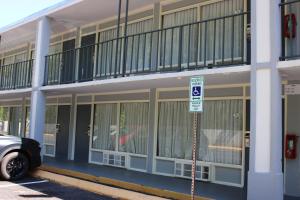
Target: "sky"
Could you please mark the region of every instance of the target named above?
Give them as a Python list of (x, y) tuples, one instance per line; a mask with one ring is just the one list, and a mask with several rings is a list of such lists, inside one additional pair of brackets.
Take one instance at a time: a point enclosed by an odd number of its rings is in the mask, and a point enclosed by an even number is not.
[(41, 10), (63, 1), (64, 0), (0, 0), (1, 9), (0, 16), (0, 28), (14, 23), (20, 20), (25, 17), (29, 16), (34, 13)]

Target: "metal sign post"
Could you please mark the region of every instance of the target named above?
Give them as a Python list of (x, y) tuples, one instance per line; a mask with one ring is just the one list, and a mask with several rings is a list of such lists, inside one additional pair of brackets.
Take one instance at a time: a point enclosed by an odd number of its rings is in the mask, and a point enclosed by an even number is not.
[(193, 157), (192, 166), (192, 174), (191, 193), (191, 199), (194, 200), (195, 187), (196, 167), (196, 160), (197, 140), (197, 117), (199, 112), (200, 114), (203, 110), (203, 97), (204, 91), (203, 84), (204, 86), (204, 81), (203, 77), (192, 77), (190, 80), (190, 90), (189, 94), (190, 100), (189, 107), (189, 111), (193, 113), (193, 119), (194, 117), (193, 124), (193, 146), (192, 159)]

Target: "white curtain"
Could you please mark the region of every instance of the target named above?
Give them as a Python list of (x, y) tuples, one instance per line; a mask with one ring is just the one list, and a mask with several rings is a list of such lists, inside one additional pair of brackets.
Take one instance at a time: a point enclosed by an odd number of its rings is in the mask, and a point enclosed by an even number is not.
[(92, 140), (92, 148), (96, 149), (105, 150), (109, 150), (114, 151), (115, 149), (117, 133), (117, 104), (97, 104), (96, 106), (95, 104), (94, 124)]
[[(100, 32), (99, 39), (99, 43), (100, 43), (97, 50), (98, 52), (98, 65), (96, 71), (96, 75), (100, 77), (114, 75), (116, 69), (117, 74), (119, 74), (120, 70), (119, 68), (120, 64), (122, 42), (123, 41), (119, 40), (119, 46), (117, 62), (116, 61), (116, 49), (117, 39), (116, 41), (117, 35), (117, 30), (118, 29), (115, 28), (111, 29)], [(122, 29), (120, 29), (120, 36), (122, 36)]]
[(119, 141), (119, 151), (124, 152), (147, 155), (147, 149), (148, 127), (148, 119), (149, 103), (122, 103), (120, 110)]
[(62, 44), (60, 43), (56, 43), (58, 44), (54, 44), (50, 46), (49, 47), (49, 52), (48, 53), (49, 55), (61, 52), (62, 50)]
[(7, 107), (0, 107), (0, 133), (2, 134), (6, 134), (4, 135), (8, 134), (9, 130), (8, 126), (9, 118), (8, 120), (9, 116), (9, 108)]
[(12, 89), (13, 87), (13, 81), (15, 80), (13, 76), (14, 75), (13, 64), (11, 64), (7, 65), (1, 66), (1, 71), (0, 69), (1, 75), (1, 80), (2, 78), (1, 87), (4, 89)]
[[(197, 146), (199, 147), (198, 152), (198, 159), (204, 161), (217, 163), (241, 165), (242, 159), (242, 146), (243, 136), (242, 127), (243, 117), (242, 113), (243, 108), (243, 104), (242, 100), (218, 100), (214, 101), (204, 101), (204, 112), (199, 117)], [(184, 159), (190, 160), (192, 157), (192, 128), (193, 114), (188, 112), (188, 102), (162, 102), (159, 104), (158, 133), (158, 138), (157, 142), (158, 146), (158, 150), (157, 155), (161, 157)]]
[(10, 57), (5, 57), (4, 60), (4, 65), (13, 64), (15, 59), (15, 56), (8, 56)]
[(214, 101), (206, 101), (204, 104), (204, 111), (201, 115), (200, 128), (200, 137), (197, 137), (200, 141), (198, 159), (204, 161), (217, 163), (230, 164), (241, 165), (242, 163), (243, 122), (243, 100), (216, 100)]
[[(173, 28), (165, 30), (161, 33), (162, 35), (161, 44), (160, 51), (161, 49), (160, 60), (160, 65), (174, 65), (178, 64), (178, 60), (180, 39), (180, 28)], [(195, 44), (196, 39), (197, 29), (195, 25), (189, 26), (187, 25), (182, 28), (182, 58), (181, 62), (186, 64), (188, 60), (191, 62), (195, 60), (195, 53), (197, 45)], [(197, 8), (193, 8), (185, 10), (169, 14), (163, 16), (163, 28), (173, 27), (175, 26), (189, 24), (197, 21)], [(189, 52), (189, 57), (187, 56)]]
[(14, 78), (16, 79), (15, 82), (15, 86), (18, 87), (23, 87), (28, 85), (29, 81), (29, 74), (31, 71), (32, 70), (30, 65), (32, 64), (28, 62), (22, 62), (27, 60), (27, 53), (23, 53), (15, 56), (15, 60), (16, 66), (15, 64), (16, 69)]
[[(245, 16), (241, 15), (242, 16), (229, 17), (225, 19), (226, 20), (221, 19), (210, 21), (206, 24), (207, 30), (205, 28), (205, 23), (201, 23), (201, 42), (200, 61), (204, 61), (204, 52), (206, 52), (206, 61), (211, 62), (215, 57), (216, 63), (221, 62), (224, 58), (224, 61), (231, 61), (232, 57), (235, 59), (239, 59), (243, 56), (242, 51), (244, 40), (243, 32), (243, 28), (244, 19), (246, 19), (246, 14)], [(225, 0), (219, 2), (206, 5), (201, 7), (201, 20), (207, 20), (225, 16), (242, 13), (244, 5), (242, 0)], [(205, 36), (205, 30), (206, 32), (206, 39)], [(205, 47), (205, 41), (206, 43), (206, 50)]]
[[(47, 77), (48, 83), (57, 83), (60, 79), (60, 71), (62, 63), (62, 54), (56, 54), (62, 51), (62, 47), (61, 43), (57, 43), (59, 44), (54, 44), (49, 47), (49, 51), (48, 55), (50, 55), (48, 58), (47, 63), (48, 69), (47, 67), (48, 72), (47, 73)], [(56, 55), (53, 55), (54, 54)]]
[[(138, 72), (144, 70), (148, 70), (150, 66), (151, 52), (150, 54), (151, 44), (151, 34), (144, 34), (133, 36), (132, 35), (140, 33), (147, 32), (153, 30), (153, 19), (149, 19), (138, 22), (128, 24), (127, 31), (128, 38), (127, 42), (126, 71), (127, 73), (132, 72)], [(116, 70), (117, 74), (122, 72), (122, 67), (121, 59), (123, 56), (123, 52), (122, 48), (124, 44), (124, 39), (119, 40), (119, 46), (117, 62), (116, 61), (116, 48), (117, 28), (110, 29), (100, 32), (99, 40), (100, 44), (98, 48), (98, 57), (99, 63), (97, 69), (97, 76), (109, 76), (113, 75)], [(122, 26), (120, 32), (120, 37), (124, 36), (123, 35)]]
[(25, 61), (27, 60), (27, 53), (22, 53), (15, 56), (14, 64), (15, 63)]
[(159, 105), (158, 128), (158, 138), (157, 142), (158, 146), (158, 150), (157, 155), (161, 157), (175, 158), (182, 159), (191, 159), (192, 157), (192, 114), (188, 110), (188, 102), (161, 102)]
[[(202, 65), (205, 59), (207, 65), (213, 63), (213, 59), (215, 59), (215, 64), (222, 62), (226, 62), (231, 61), (232, 57), (235, 60), (241, 61), (243, 50), (242, 50), (244, 43), (243, 29), (244, 29), (243, 23), (246, 16), (241, 15), (233, 17), (229, 17), (224, 20), (223, 19), (211, 20), (217, 18), (242, 13), (243, 11), (244, 4), (242, 0), (225, 0), (203, 6), (201, 6), (200, 13), (197, 12), (197, 8), (193, 8), (169, 14), (163, 15), (163, 28), (173, 27), (175, 26), (184, 25), (182, 29), (182, 44), (181, 63), (189, 63), (192, 65), (197, 61)], [(160, 65), (178, 65), (180, 37), (180, 28), (178, 27), (166, 30), (161, 33), (160, 60)], [(209, 20), (211, 21), (187, 25), (197, 21), (198, 15), (201, 21)]]
[(28, 138), (29, 138), (30, 134), (29, 136), (30, 132), (29, 133), (30, 125), (30, 107), (26, 107), (26, 114), (25, 129), (25, 137)]
[(22, 115), (22, 107), (12, 107), (10, 108), (10, 112), (9, 129), (9, 134), (12, 135), (17, 136), (21, 136), (21, 131)]
[[(147, 34), (138, 34), (142, 33), (148, 32), (153, 30), (153, 19), (147, 19), (149, 20), (145, 20), (138, 22), (129, 24), (128, 27), (128, 35), (127, 48), (128, 46), (126, 61), (126, 71), (135, 72), (139, 72), (147, 70), (151, 69), (150, 68), (151, 51), (151, 47), (153, 39), (154, 34), (148, 33)], [(140, 35), (131, 36), (135, 34), (136, 34)], [(151, 39), (152, 36), (152, 41)]]
[(4, 58), (4, 66), (2, 66), (3, 69), (1, 70), (2, 84), (3, 88), (8, 89), (13, 87), (13, 84), (15, 80), (14, 76), (15, 72), (14, 73), (14, 68), (15, 58), (18, 56), (11, 56)]
[(21, 53), (16, 55), (5, 57), (4, 60), (4, 65), (12, 64), (14, 63), (21, 62), (27, 60), (27, 53)]

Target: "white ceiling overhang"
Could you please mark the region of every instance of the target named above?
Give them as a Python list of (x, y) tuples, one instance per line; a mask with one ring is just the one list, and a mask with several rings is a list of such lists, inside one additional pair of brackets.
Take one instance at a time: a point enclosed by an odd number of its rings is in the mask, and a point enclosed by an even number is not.
[[(35, 40), (37, 28), (37, 24), (40, 18), (44, 16), (47, 16), (51, 18), (51, 24), (52, 34), (58, 34), (69, 30), (75, 28), (88, 24), (107, 19), (112, 19), (117, 16), (119, 0), (67, 0), (63, 2), (46, 9), (42, 10), (11, 25), (0, 29), (1, 41), (0, 47), (0, 51), (6, 51), (17, 46), (22, 45)], [(129, 12), (133, 12), (140, 9), (144, 8), (149, 7), (155, 2), (159, 2), (161, 0), (129, 0)], [(122, 14), (124, 17), (125, 5), (125, 1), (123, 0)]]

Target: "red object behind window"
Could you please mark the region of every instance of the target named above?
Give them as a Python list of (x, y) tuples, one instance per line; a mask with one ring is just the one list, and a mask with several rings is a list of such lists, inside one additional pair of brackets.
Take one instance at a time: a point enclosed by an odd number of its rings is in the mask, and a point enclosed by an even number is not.
[(284, 16), (284, 37), (291, 39), (291, 38), (295, 38), (296, 36), (296, 25), (297, 27), (296, 15), (292, 13), (293, 14), (288, 14)]
[(288, 159), (296, 159), (297, 149), (297, 136), (293, 134), (288, 134), (286, 135), (285, 146), (285, 157)]

